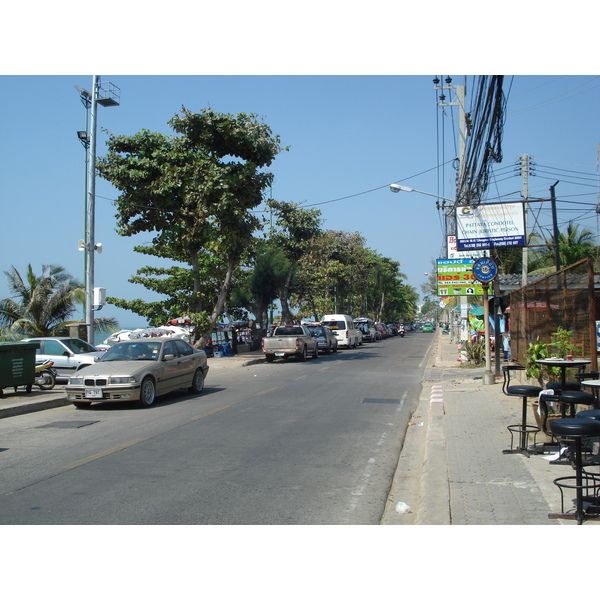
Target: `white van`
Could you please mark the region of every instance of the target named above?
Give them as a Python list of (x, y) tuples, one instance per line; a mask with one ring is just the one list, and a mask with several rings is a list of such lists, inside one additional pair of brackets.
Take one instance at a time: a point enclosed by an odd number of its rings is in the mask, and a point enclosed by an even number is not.
[(357, 329), (362, 332), (363, 340), (368, 341), (375, 342), (377, 338), (377, 333), (374, 322), (370, 319), (365, 317), (358, 318), (354, 319), (354, 324)]
[(359, 331), (355, 328), (353, 319), (350, 315), (338, 314), (334, 314), (332, 315), (325, 315), (322, 320), (322, 324), (330, 328), (337, 340), (339, 347), (344, 347), (353, 348), (359, 345)]

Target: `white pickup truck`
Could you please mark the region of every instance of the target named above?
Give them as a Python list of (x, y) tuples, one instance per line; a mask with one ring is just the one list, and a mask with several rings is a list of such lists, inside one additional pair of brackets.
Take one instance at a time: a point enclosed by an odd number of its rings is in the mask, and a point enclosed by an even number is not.
[(272, 362), (276, 357), (286, 358), (290, 356), (296, 356), (302, 361), (306, 360), (309, 354), (318, 359), (318, 342), (317, 338), (313, 336), (308, 328), (303, 325), (294, 325), (292, 326), (280, 326), (276, 327), (270, 337), (263, 338), (262, 343), (262, 348), (267, 362)]

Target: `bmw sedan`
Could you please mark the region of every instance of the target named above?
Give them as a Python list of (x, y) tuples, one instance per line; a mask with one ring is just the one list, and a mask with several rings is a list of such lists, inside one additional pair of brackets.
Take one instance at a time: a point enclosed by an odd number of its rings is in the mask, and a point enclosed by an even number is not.
[(150, 407), (154, 402), (156, 397), (178, 389), (187, 388), (191, 393), (200, 394), (204, 388), (204, 381), (209, 369), (205, 352), (196, 349), (186, 342), (179, 339), (152, 338), (120, 342), (107, 351), (96, 364), (83, 368), (70, 378), (66, 387), (67, 399), (79, 408), (89, 407), (92, 402), (111, 402), (136, 401), (140, 407)]

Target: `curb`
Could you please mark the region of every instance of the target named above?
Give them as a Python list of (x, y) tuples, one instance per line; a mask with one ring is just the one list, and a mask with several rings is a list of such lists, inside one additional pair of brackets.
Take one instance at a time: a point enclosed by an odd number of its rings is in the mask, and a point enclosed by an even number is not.
[(45, 410), (69, 405), (70, 403), (65, 396), (64, 398), (59, 398), (48, 400), (43, 400), (36, 402), (14, 405), (0, 408), (0, 419), (5, 418), (22, 415)]
[[(380, 525), (450, 524), (449, 501), (449, 487), (447, 473), (441, 474), (435, 464), (445, 464), (445, 442), (443, 426), (444, 413), (442, 383), (434, 383), (429, 388), (430, 382), (423, 381), (418, 404), (410, 419), (403, 443), (398, 463), (395, 470), (383, 515), (380, 521)], [(439, 346), (439, 338), (436, 338), (424, 360), (436, 355), (436, 367), (440, 367)], [(400, 514), (395, 508), (398, 502), (408, 503), (409, 512)]]

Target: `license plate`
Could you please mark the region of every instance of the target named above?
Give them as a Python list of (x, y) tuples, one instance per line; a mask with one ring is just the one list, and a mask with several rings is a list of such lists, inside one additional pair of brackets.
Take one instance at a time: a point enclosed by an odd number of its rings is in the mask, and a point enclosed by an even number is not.
[(284, 356), (285, 353), (283, 352), (275, 352), (275, 356), (280, 357)]
[(92, 388), (90, 389), (86, 389), (85, 393), (85, 397), (88, 398), (101, 398), (102, 396), (102, 389), (100, 388)]

